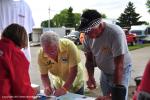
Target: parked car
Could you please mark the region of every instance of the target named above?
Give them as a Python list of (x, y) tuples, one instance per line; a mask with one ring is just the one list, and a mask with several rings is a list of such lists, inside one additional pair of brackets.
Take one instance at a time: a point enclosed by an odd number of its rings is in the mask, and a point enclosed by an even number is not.
[(133, 25), (135, 26), (131, 26), (130, 32), (134, 33), (138, 36), (136, 37), (142, 38), (147, 37), (145, 36), (150, 35), (150, 26), (144, 25)]
[(150, 42), (150, 26), (144, 25), (134, 25), (136, 26), (131, 26), (131, 28), (129, 32), (134, 33), (136, 34), (137, 38), (138, 41), (149, 42)]
[(80, 39), (80, 32), (78, 31), (74, 31), (70, 33), (67, 35), (63, 37), (66, 38), (67, 38), (71, 40), (77, 45), (81, 44), (79, 37)]
[(135, 45), (137, 41), (137, 37), (135, 33), (132, 33), (127, 30), (128, 29), (123, 29), (125, 33), (127, 41), (128, 44), (133, 46), (134, 45)]

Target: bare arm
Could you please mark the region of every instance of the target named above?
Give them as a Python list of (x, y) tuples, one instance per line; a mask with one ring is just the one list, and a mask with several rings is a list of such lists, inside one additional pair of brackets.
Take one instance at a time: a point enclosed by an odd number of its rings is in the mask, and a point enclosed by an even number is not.
[(88, 74), (88, 77), (94, 77), (94, 63), (93, 56), (91, 52), (87, 52), (89, 53), (85, 53), (86, 61), (85, 66), (87, 70)]
[(114, 58), (115, 68), (115, 72), (114, 83), (117, 84), (121, 84), (122, 78), (123, 74), (122, 76), (123, 72), (124, 59), (124, 55), (119, 55), (121, 56), (118, 56)]
[(52, 94), (53, 91), (52, 90), (49, 77), (48, 78), (48, 74), (41, 74), (41, 79), (44, 87), (44, 91), (46, 95), (48, 95)]
[(67, 90), (69, 90), (72, 85), (72, 84), (74, 81), (77, 74), (77, 66), (75, 66), (71, 68), (68, 76), (69, 76), (62, 88), (57, 89), (54, 94), (56, 96), (58, 96), (66, 94)]
[(69, 89), (72, 85), (72, 84), (74, 81), (77, 74), (77, 69), (78, 69), (77, 65), (73, 67), (70, 69), (70, 72), (68, 76), (69, 76), (63, 87), (67, 89), (68, 91)]
[(91, 88), (91, 90), (96, 88), (96, 82), (94, 76), (94, 68), (96, 65), (94, 59), (94, 58), (91, 52), (87, 52), (89, 53), (85, 53), (86, 59), (86, 63), (85, 64), (87, 71), (88, 75), (87, 86), (90, 90)]

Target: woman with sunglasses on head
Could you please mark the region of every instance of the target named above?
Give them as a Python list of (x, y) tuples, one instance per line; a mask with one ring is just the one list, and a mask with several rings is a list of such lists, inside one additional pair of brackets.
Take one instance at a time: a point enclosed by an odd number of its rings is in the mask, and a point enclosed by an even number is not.
[(26, 31), (23, 26), (17, 25), (19, 24), (12, 24), (8, 26), (7, 26), (2, 33), (2, 35), (0, 41), (0, 100), (32, 100), (34, 95), (36, 95), (37, 91), (32, 88), (28, 71), (29, 69), (29, 63), (25, 56), (21, 50), (22, 48), (26, 48), (28, 42), (27, 41), (28, 38), (27, 37)]
[(109, 99), (110, 95), (113, 100), (127, 100), (128, 96), (128, 86), (131, 73), (131, 59), (127, 44), (126, 37), (122, 29), (118, 26), (114, 24), (107, 23), (102, 21), (102, 17), (100, 13), (98, 11), (90, 9), (86, 9), (83, 13), (81, 17), (81, 23), (78, 29), (81, 32), (85, 34), (83, 43), (85, 55), (86, 57), (86, 61), (85, 65), (88, 73), (88, 78), (87, 85), (89, 89), (95, 89), (96, 87), (96, 82), (94, 76), (94, 70), (95, 64), (101, 71), (100, 85), (104, 96), (97, 99), (101, 100)]
[[(50, 31), (52, 32), (47, 32), (42, 34), (41, 37), (41, 48), (38, 55), (38, 62), (41, 75), (41, 79), (44, 87), (44, 93), (47, 95), (53, 94), (56, 96), (60, 96), (66, 94), (68, 91), (74, 93), (79, 94), (83, 94), (84, 92), (83, 70), (81, 63), (80, 55), (79, 51), (77, 47), (71, 40), (67, 39), (59, 38), (58, 34), (54, 32)], [(50, 79), (49, 76), (49, 72), (50, 74)]]

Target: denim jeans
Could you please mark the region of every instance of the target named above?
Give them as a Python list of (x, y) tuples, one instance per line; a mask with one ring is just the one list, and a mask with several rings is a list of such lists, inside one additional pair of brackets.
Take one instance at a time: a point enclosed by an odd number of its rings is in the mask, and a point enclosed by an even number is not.
[[(102, 90), (103, 95), (106, 96), (104, 95), (109, 95), (111, 93), (113, 85), (114, 85), (113, 82), (114, 76), (109, 74), (107, 74), (101, 71), (100, 85)], [(131, 77), (131, 67), (132, 69), (131, 65), (129, 65), (125, 68), (124, 69), (123, 73), (122, 86), (123, 84), (126, 88), (126, 92), (127, 90), (126, 95), (126, 100), (127, 100), (128, 96), (128, 92), (129, 80)]]

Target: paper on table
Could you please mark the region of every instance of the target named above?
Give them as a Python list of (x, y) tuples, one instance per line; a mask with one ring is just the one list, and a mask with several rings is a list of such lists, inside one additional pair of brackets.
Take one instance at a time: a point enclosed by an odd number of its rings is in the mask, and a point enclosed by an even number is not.
[(96, 100), (93, 98), (88, 98), (90, 97), (86, 98), (76, 98), (73, 100)]
[(47, 97), (44, 93), (44, 90), (40, 90), (40, 92), (39, 96), (44, 96), (48, 99), (45, 100), (95, 100), (95, 98), (94, 97), (90, 97), (82, 95), (72, 93), (68, 92), (67, 94), (57, 97), (52, 95), (48, 96)]
[(40, 93), (36, 96), (39, 96), (39, 98), (46, 98), (46, 100), (48, 99), (49, 100), (57, 100), (56, 97), (57, 96), (51, 95), (48, 96), (44, 94), (44, 90), (40, 90)]
[(95, 100), (95, 98), (91, 97), (89, 97), (82, 95), (72, 93), (68, 93), (59, 97), (55, 97), (58, 99), (56, 100)]

